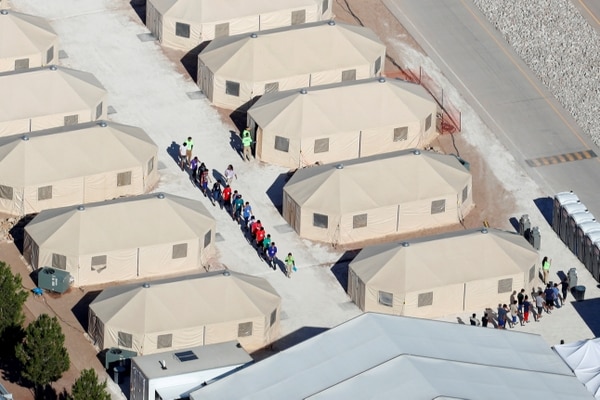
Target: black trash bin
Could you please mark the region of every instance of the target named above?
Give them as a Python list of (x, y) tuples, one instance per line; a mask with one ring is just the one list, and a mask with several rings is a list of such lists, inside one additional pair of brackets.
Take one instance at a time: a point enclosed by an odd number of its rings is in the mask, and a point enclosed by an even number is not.
[(584, 300), (586, 287), (581, 285), (574, 287), (574, 292), (573, 294), (576, 301), (582, 301)]

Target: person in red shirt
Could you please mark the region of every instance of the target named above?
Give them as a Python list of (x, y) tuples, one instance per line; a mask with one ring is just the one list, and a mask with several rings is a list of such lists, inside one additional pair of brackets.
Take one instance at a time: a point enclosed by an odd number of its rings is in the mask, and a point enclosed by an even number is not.
[(256, 246), (259, 251), (263, 248), (261, 246), (266, 234), (265, 228), (261, 226), (256, 232), (255, 243)]
[(223, 205), (228, 212), (230, 211), (232, 190), (230, 186), (226, 185), (222, 192)]
[(250, 226), (250, 231), (252, 238), (253, 239), (254, 239), (258, 230), (262, 227), (262, 224), (260, 220), (256, 220), (256, 222)]

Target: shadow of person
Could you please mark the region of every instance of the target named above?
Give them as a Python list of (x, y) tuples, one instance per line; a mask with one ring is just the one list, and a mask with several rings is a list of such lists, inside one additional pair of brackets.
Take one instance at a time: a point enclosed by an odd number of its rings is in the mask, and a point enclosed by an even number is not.
[(459, 324), (466, 325), (464, 321), (463, 321), (461, 317), (457, 317), (457, 321)]
[(243, 148), (242, 144), (241, 139), (237, 132), (230, 130), (230, 145), (236, 152), (241, 159), (244, 160), (243, 155)]
[(176, 164), (179, 165), (179, 146), (174, 140), (166, 150), (168, 154), (169, 154)]
[(212, 171), (212, 175), (216, 182), (218, 182), (224, 187), (226, 186), (226, 182), (225, 178), (221, 172), (213, 168)]

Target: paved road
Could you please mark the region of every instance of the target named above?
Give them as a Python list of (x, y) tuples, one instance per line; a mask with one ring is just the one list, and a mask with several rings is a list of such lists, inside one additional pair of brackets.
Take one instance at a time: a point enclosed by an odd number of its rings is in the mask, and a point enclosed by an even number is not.
[(600, 0), (572, 0), (574, 5), (578, 8), (583, 16), (587, 19), (591, 26), (595, 28), (600, 32)]
[(582, 151), (589, 155), (591, 151), (600, 156), (600, 151), (521, 60), (469, 0), (383, 0), (387, 7), (412, 35), (450, 81), (515, 157), (528, 174), (551, 196), (556, 192), (574, 190), (593, 214), (600, 216), (600, 157), (547, 165), (539, 161), (578, 159)]

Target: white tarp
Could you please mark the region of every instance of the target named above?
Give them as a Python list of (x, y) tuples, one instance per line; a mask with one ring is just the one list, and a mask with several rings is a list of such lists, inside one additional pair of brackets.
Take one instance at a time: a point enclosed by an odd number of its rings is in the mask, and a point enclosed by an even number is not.
[(594, 395), (596, 399), (600, 399), (600, 338), (596, 338), (560, 345), (554, 346), (554, 349), (558, 354), (573, 371), (581, 383)]

